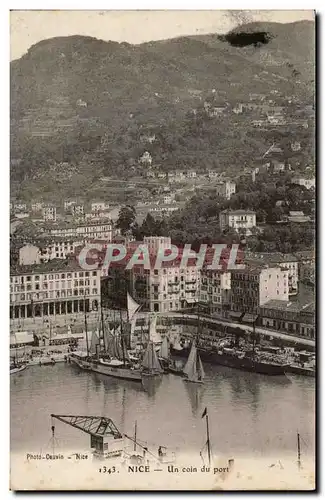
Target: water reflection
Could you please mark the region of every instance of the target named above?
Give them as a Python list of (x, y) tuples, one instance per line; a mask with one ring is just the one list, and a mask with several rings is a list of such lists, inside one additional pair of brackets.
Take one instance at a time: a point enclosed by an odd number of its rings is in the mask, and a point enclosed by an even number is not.
[(198, 414), (203, 412), (202, 411), (202, 404), (203, 398), (204, 386), (203, 384), (199, 384), (189, 383), (184, 382), (185, 389), (188, 395), (191, 407), (193, 417), (197, 418)]
[[(296, 433), (298, 429), (309, 448), (303, 452), (312, 454), (314, 449), (315, 403), (315, 380), (292, 376), (292, 383), (286, 379), (252, 374), (224, 367), (205, 365), (206, 377), (203, 385), (185, 383), (181, 378), (171, 374), (145, 380), (144, 384), (115, 379), (107, 376), (80, 371), (69, 365), (58, 365), (47, 367), (33, 366), (11, 377), (11, 446), (13, 450), (36, 451), (46, 445), (50, 438), (50, 414), (93, 415), (106, 416), (112, 419), (118, 428), (132, 434), (137, 419), (139, 437), (153, 443), (199, 452), (203, 445), (205, 432), (204, 421), (201, 417), (203, 409), (207, 406), (209, 411), (211, 441), (218, 452), (232, 455), (245, 454), (254, 452), (263, 454), (274, 453), (296, 452)], [(58, 437), (63, 447), (89, 446), (88, 435), (60, 423), (57, 427), (59, 433)]]

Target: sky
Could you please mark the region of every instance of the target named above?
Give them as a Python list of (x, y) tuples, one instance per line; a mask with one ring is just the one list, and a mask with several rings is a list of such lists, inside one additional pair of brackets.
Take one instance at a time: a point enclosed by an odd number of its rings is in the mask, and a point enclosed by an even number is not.
[(30, 46), (44, 39), (60, 36), (79, 35), (92, 36), (106, 41), (111, 40), (120, 42), (124, 41), (135, 44), (153, 40), (165, 39), (185, 35), (189, 35), (226, 32), (242, 22), (258, 21), (262, 20), (276, 22), (292, 22), (305, 19), (314, 20), (314, 11), (306, 10), (232, 11), (223, 11), (219, 10), (207, 11), (179, 11), (175, 10), (155, 11), (99, 11), (83, 10), (79, 11), (59, 10), (39, 10), (27, 11), (17, 10), (10, 13), (10, 56), (11, 60), (19, 58), (28, 50)]

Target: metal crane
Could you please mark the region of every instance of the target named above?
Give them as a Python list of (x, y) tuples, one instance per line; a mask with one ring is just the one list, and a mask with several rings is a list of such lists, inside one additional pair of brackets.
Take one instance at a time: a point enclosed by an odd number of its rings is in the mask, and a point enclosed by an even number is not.
[[(121, 456), (124, 450), (124, 441), (123, 436), (119, 431), (114, 423), (110, 418), (95, 416), (63, 415), (51, 414), (51, 418), (54, 418), (86, 433), (91, 436), (90, 446), (94, 451), (94, 456), (101, 458), (106, 458), (114, 456)], [(54, 438), (55, 427), (56, 426), (52, 425), (52, 433)]]

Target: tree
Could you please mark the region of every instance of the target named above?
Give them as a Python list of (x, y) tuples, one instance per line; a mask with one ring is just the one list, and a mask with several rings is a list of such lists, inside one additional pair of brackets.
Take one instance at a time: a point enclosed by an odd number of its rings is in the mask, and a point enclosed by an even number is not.
[(127, 235), (125, 234), (134, 228), (136, 216), (136, 212), (134, 207), (128, 205), (126, 206), (125, 206), (120, 209), (118, 218), (116, 222), (116, 227), (120, 229), (122, 235)]

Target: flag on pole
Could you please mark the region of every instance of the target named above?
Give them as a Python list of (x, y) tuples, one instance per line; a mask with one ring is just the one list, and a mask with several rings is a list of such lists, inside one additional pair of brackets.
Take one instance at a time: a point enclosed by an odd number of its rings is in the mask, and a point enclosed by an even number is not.
[(204, 418), (207, 414), (207, 407), (205, 407), (204, 412), (203, 410), (202, 417), (200, 418)]

